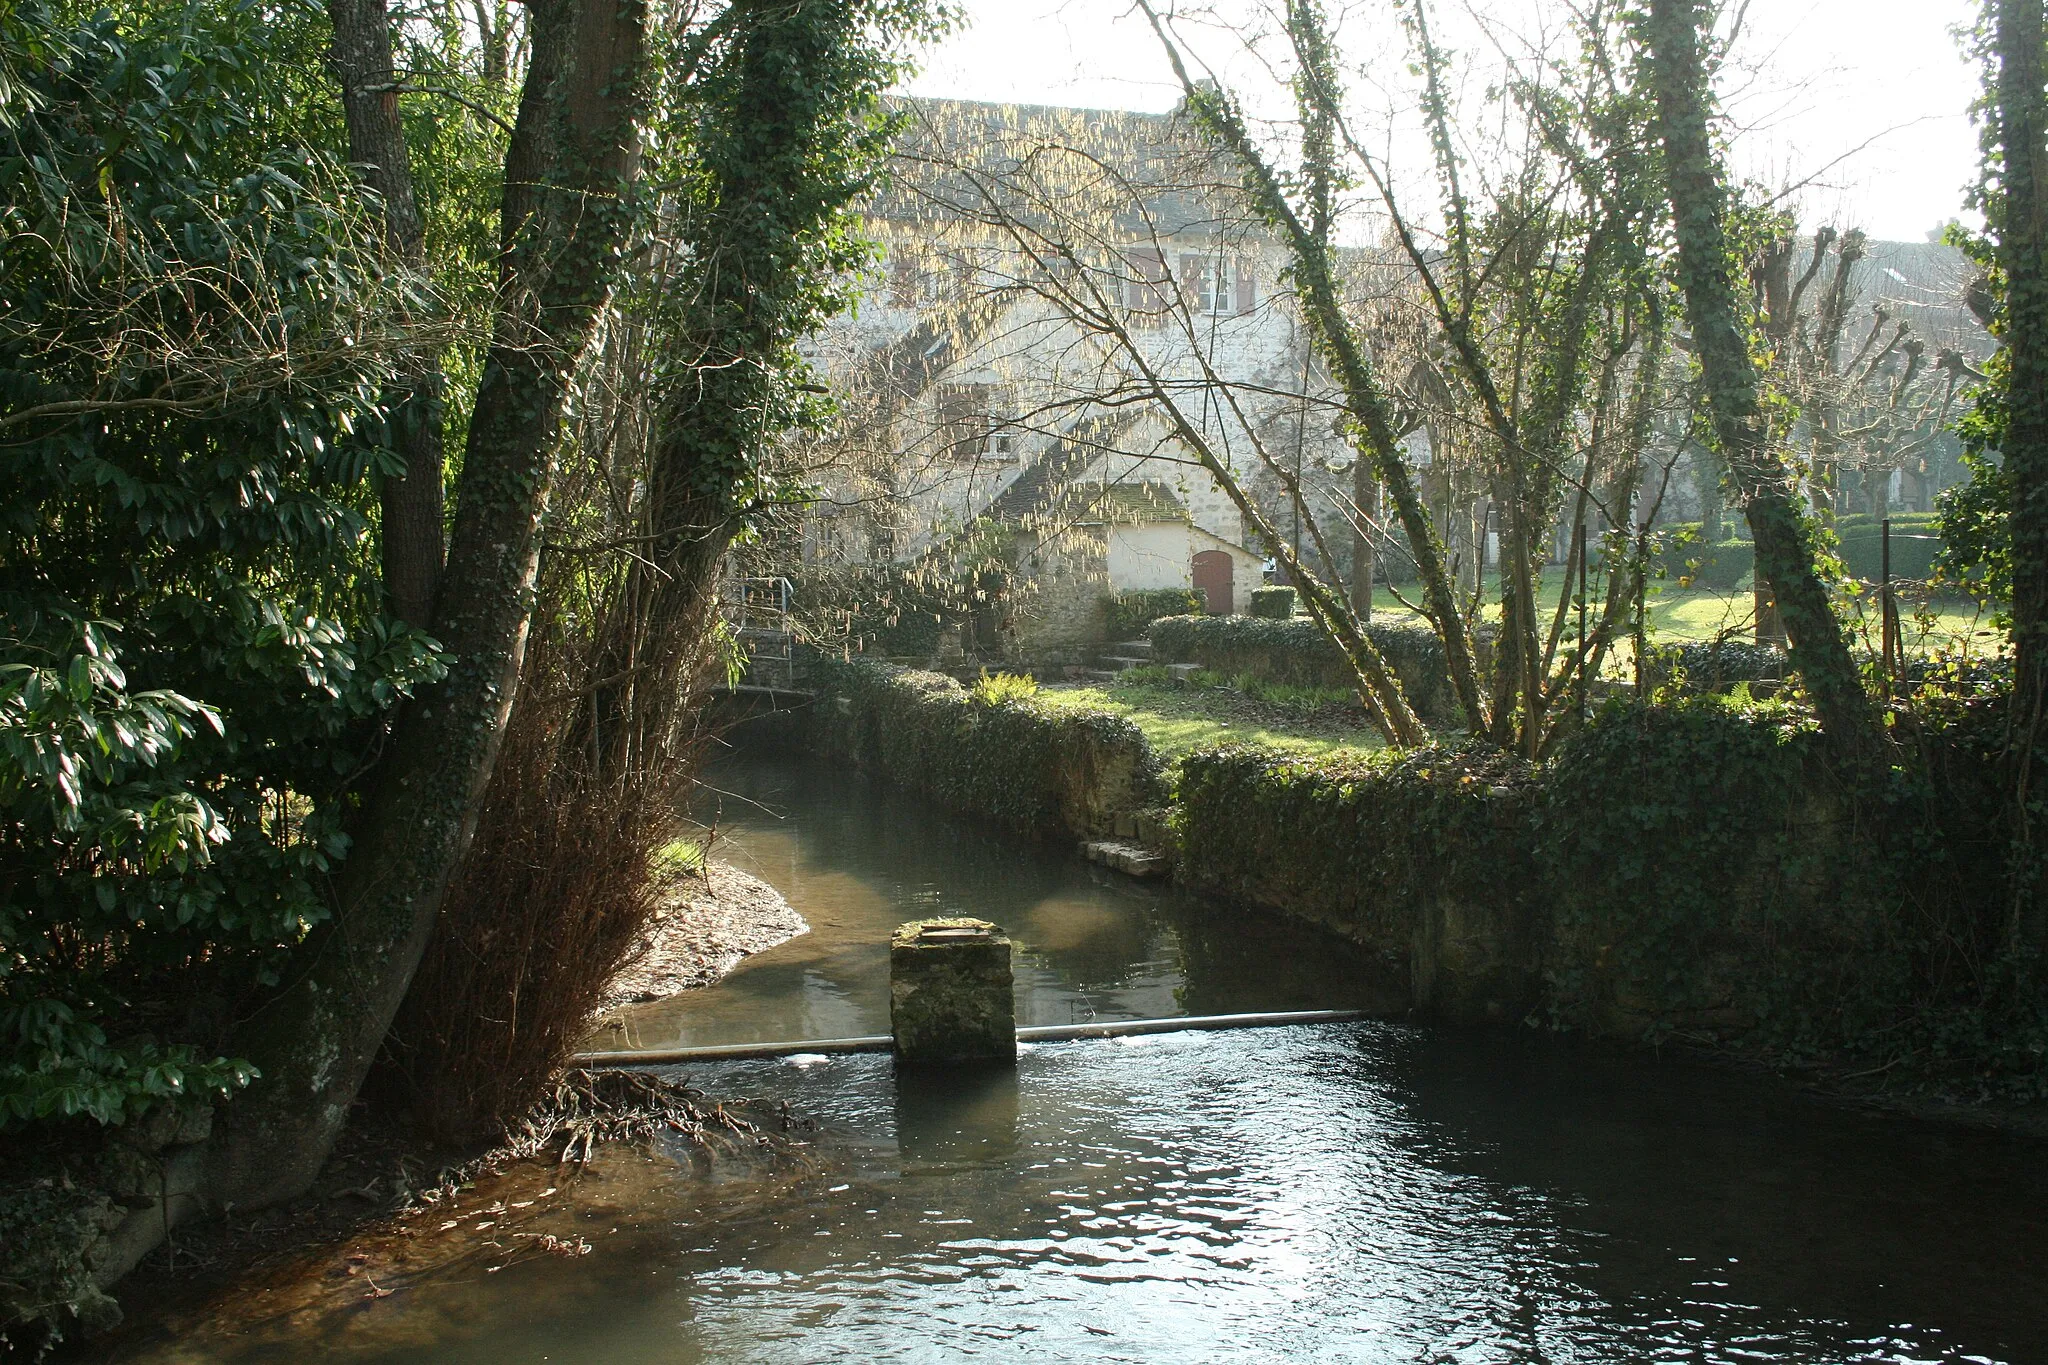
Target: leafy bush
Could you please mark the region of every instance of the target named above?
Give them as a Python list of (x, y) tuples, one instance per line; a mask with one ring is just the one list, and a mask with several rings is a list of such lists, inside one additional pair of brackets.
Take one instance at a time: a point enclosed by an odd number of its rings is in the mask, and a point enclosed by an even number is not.
[(1140, 730), (1125, 717), (1104, 711), (1052, 706), (1029, 694), (979, 701), (953, 679), (859, 658), (848, 661), (827, 656), (809, 665), (821, 700), (809, 710), (805, 740), (812, 751), (846, 761), (924, 796), (951, 812), (980, 816), (1021, 832), (1044, 836), (1097, 836), (1113, 832), (1117, 814), (1158, 804), (1161, 795), (1158, 763)]
[(1116, 592), (1105, 595), (1099, 600), (1106, 638), (1112, 641), (1135, 640), (1153, 621), (1166, 616), (1203, 614), (1205, 604), (1201, 594), (1191, 589), (1169, 588)]
[(1786, 676), (1786, 654), (1777, 647), (1733, 640), (1692, 642), (1667, 646), (1657, 651), (1649, 670), (1651, 677), (1660, 683), (1683, 681), (1684, 690), (1696, 692), (1720, 692), (1739, 684), (1782, 681)]
[(1651, 572), (1655, 576), (1687, 586), (1724, 592), (1733, 590), (1754, 570), (1755, 548), (1752, 542), (1731, 537), (1717, 544), (1710, 544), (1703, 540), (1699, 523), (1682, 523), (1656, 528), (1663, 547), (1652, 559)]
[[(205, 1011), (273, 980), (284, 956), (327, 911), (322, 887), (345, 850), (349, 782), (377, 752), (384, 712), (442, 668), (433, 641), (385, 616), (366, 530), (378, 478), (401, 467), (385, 443), (381, 387), (392, 372), (382, 321), (400, 299), (344, 167), (309, 150), (279, 150), (275, 81), (288, 42), (260, 7), (237, 3), (62, 25), (41, 6), (0, 19), (44, 24), (48, 42), (8, 72), (20, 84), (0, 125), (0, 236), (9, 242), (0, 348), (0, 400), (17, 422), (0, 456), (0, 1034), (0, 1130), (83, 1118), (115, 1126), (161, 1106), (200, 1103), (247, 1080), (247, 1067), (209, 1054)], [(191, 401), (162, 411), (142, 399), (179, 384)]]
[(1021, 675), (1002, 672), (990, 676), (984, 671), (980, 677), (968, 690), (969, 699), (973, 704), (984, 707), (1000, 706), (1008, 703), (1025, 701), (1037, 695), (1040, 689), (1037, 680), (1029, 675)]
[[(1282, 621), (1253, 617), (1162, 617), (1147, 632), (1161, 663), (1193, 663), (1233, 678), (1246, 673), (1266, 683), (1351, 691), (1355, 683), (1346, 657), (1310, 618), (1298, 617)], [(1411, 704), (1431, 725), (1459, 725), (1463, 719), (1450, 684), (1442, 644), (1433, 632), (1423, 626), (1372, 624), (1366, 630), (1401, 682)]]
[(1292, 618), (1295, 612), (1296, 590), (1288, 585), (1255, 588), (1250, 595), (1250, 616), (1274, 620), (1286, 620)]

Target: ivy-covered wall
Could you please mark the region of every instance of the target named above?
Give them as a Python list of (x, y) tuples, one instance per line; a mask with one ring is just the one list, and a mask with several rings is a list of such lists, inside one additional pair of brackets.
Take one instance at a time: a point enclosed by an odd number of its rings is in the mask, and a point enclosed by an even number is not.
[(1117, 814), (1157, 805), (1163, 796), (1157, 763), (1141, 732), (1129, 720), (1109, 712), (1045, 706), (1025, 697), (986, 704), (951, 678), (864, 659), (845, 661), (827, 657), (809, 664), (810, 683), (821, 695), (803, 723), (812, 749), (920, 793), (950, 808), (1035, 836), (1104, 836), (1113, 832)]
[(1173, 820), (1178, 846), (1178, 875), (1194, 888), (1317, 921), (1408, 968), (1415, 1007), (1448, 1017), (1520, 1019), (1540, 1003), (1540, 899), (1529, 895), (1535, 878), (1527, 833), (1537, 788), (1529, 765), (1488, 746), (1295, 758), (1245, 746), (1197, 753), (1181, 761)]
[(1890, 753), (1845, 769), (1797, 707), (1709, 694), (1642, 708), (1614, 701), (1554, 757), (1536, 766), (1482, 743), (1304, 758), (1241, 745), (1193, 753), (1177, 763), (1169, 793), (1140, 734), (1120, 717), (1044, 707), (1028, 698), (983, 705), (952, 680), (860, 661), (825, 665), (807, 740), (814, 749), (1018, 830), (1050, 835), (1108, 834), (1117, 811), (1168, 803), (1178, 880), (1235, 904), (1319, 922), (1378, 953), (1396, 974), (1405, 967), (1415, 1008), (1441, 1018), (1536, 1022), (1624, 1040), (1676, 1037), (1786, 1062), (1805, 1059), (2016, 1096), (2048, 1093), (2048, 1004), (2035, 971), (2008, 953), (1994, 756), (2000, 725), (1977, 701), (1896, 712)]
[[(1232, 677), (1247, 673), (1272, 684), (1350, 689), (1356, 683), (1342, 653), (1310, 618), (1270, 619), (1248, 616), (1177, 616), (1154, 620), (1147, 631), (1157, 660), (1167, 663), (1192, 663)], [(1433, 632), (1421, 626), (1373, 624), (1366, 631), (1400, 680), (1411, 704), (1428, 723), (1442, 725), (1459, 723), (1462, 717), (1449, 681), (1442, 644)]]

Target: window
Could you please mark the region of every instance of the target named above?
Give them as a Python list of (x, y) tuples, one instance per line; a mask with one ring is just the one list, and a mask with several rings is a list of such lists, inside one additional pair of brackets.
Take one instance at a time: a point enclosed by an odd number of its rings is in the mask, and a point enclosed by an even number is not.
[(1182, 280), (1199, 313), (1211, 315), (1229, 314), (1236, 310), (1232, 263), (1229, 257), (1191, 254), (1182, 257)]
[(1181, 258), (1182, 283), (1197, 312), (1208, 315), (1248, 314), (1254, 310), (1257, 301), (1251, 261), (1218, 254), (1188, 254)]
[(1125, 302), (1135, 315), (1134, 322), (1141, 326), (1163, 326), (1166, 320), (1167, 298), (1165, 289), (1167, 274), (1164, 252), (1156, 248), (1141, 248), (1126, 254)]
[(993, 428), (992, 401), (992, 386), (984, 383), (957, 383), (943, 385), (938, 393), (937, 413), (940, 441), (943, 449), (955, 460), (972, 460), (988, 452)]

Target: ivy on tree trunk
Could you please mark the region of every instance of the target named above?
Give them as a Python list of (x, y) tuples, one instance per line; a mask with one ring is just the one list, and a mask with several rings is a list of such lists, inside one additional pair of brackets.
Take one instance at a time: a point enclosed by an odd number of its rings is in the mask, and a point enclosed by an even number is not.
[(1755, 542), (1757, 574), (1771, 589), (1790, 644), (1790, 661), (1804, 679), (1824, 729), (1837, 742), (1856, 748), (1873, 733), (1873, 714), (1816, 561), (1815, 528), (1803, 509), (1784, 457), (1772, 446), (1746, 333), (1738, 313), (1726, 221), (1727, 198), (1720, 161), (1709, 131), (1708, 30), (1712, 12), (1703, 0), (1651, 0), (1639, 21), (1648, 57), (1646, 67), (1656, 104), (1656, 131), (1664, 153), (1664, 179), (1674, 218), (1680, 281), (1716, 437), (1727, 461)]
[(335, 914), (301, 950), (298, 975), (239, 1028), (234, 1049), (258, 1063), (264, 1077), (246, 1098), (227, 1108), (214, 1145), (214, 1198), (246, 1209), (290, 1197), (308, 1186), (328, 1153), (411, 979), (475, 820), (517, 685), (530, 615), (543, 516), (570, 376), (610, 286), (626, 219), (624, 197), (634, 177), (647, 67), (646, 9), (638, 0), (529, 0), (531, 58), (503, 177), (499, 305), (469, 432), (454, 530), (434, 628), (450, 655), (448, 678), (405, 711), (370, 788), (335, 890)]
[(1994, 207), (1998, 262), (2006, 281), (2003, 341), (2007, 349), (2006, 417), (2002, 453), (2010, 497), (2013, 635), (2016, 652), (2012, 753), (2017, 889), (2015, 928), (2022, 941), (2048, 945), (2048, 898), (2041, 894), (2041, 854), (2035, 836), (2034, 768), (2048, 697), (2048, 99), (2042, 0), (1993, 0), (1994, 41), (1998, 64), (1995, 97), (2002, 194)]

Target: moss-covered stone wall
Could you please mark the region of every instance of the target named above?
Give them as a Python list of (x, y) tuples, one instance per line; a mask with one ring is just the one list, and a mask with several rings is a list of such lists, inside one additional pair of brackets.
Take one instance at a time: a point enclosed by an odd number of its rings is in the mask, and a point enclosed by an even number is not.
[(2048, 1092), (2048, 1000), (2035, 969), (2009, 955), (1993, 752), (2000, 728), (1970, 706), (1898, 717), (1900, 744), (1851, 768), (1830, 754), (1804, 713), (1791, 706), (1704, 695), (1646, 709), (1612, 704), (1554, 757), (1536, 766), (1479, 742), (1402, 752), (1345, 752), (1309, 759), (1243, 746), (1195, 752), (1173, 767), (1170, 790), (1140, 734), (1119, 717), (1041, 708), (1026, 700), (983, 706), (952, 680), (859, 662), (827, 668), (807, 743), (967, 813), (1035, 834), (1107, 835), (1118, 813), (1167, 803), (1177, 880), (1232, 904), (1283, 913), (1326, 925), (1407, 971), (1413, 1006), (1439, 1018), (1532, 1022), (1624, 1039), (1679, 1037), (1770, 1057), (1850, 1062), (2012, 1093)]
[(820, 695), (804, 723), (813, 750), (920, 793), (950, 808), (1034, 836), (1102, 837), (1114, 832), (1118, 815), (1157, 805), (1163, 798), (1158, 763), (1140, 731), (1129, 720), (1109, 712), (1043, 706), (1025, 698), (984, 705), (954, 679), (863, 659), (844, 661), (824, 657), (810, 664), (809, 679)]

